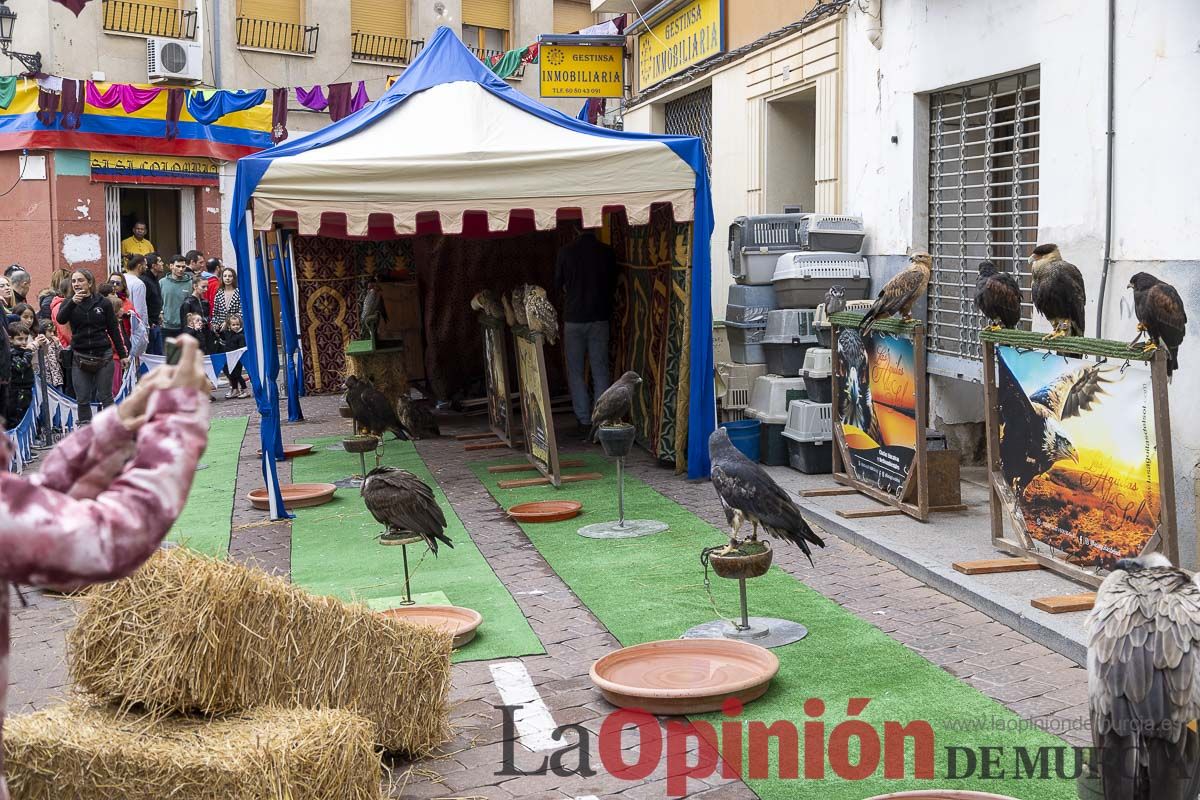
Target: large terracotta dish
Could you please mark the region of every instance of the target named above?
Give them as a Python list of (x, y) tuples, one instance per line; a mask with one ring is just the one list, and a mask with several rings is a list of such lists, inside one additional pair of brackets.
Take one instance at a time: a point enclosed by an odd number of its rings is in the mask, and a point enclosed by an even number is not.
[(880, 795), (868, 800), (1007, 800), (1016, 800), (1012, 797), (987, 793), (957, 790), (935, 790), (920, 790)]
[(451, 605), (411, 605), (379, 612), (384, 616), (441, 629), (453, 635), (453, 647), (460, 648), (473, 639), (483, 620), (482, 616), (475, 610)]
[(591, 679), (609, 702), (618, 707), (641, 709), (655, 715), (682, 715), (720, 710), (725, 699), (736, 698), (746, 704), (764, 695), (779, 667), (778, 659), (771, 651), (754, 644), (724, 639), (677, 639), (651, 642), (621, 649), (596, 661), (590, 669)]
[[(316, 483), (312, 484), (287, 484), (280, 487), (285, 507), (289, 509), (317, 506), (331, 501), (337, 488), (334, 484), (326, 483)], [(266, 487), (260, 487), (248, 493), (247, 497), (256, 509), (269, 510), (269, 501)]]
[(546, 523), (566, 520), (579, 515), (582, 509), (582, 503), (578, 501), (566, 500), (556, 500), (554, 501), (542, 501), (522, 503), (509, 508), (507, 513), (513, 519), (519, 522), (534, 523)]
[[(313, 448), (313, 444), (285, 444), (283, 448), (285, 458), (292, 458), (298, 456), (306, 455), (310, 454)], [(262, 456), (262, 450), (257, 450), (257, 455)]]

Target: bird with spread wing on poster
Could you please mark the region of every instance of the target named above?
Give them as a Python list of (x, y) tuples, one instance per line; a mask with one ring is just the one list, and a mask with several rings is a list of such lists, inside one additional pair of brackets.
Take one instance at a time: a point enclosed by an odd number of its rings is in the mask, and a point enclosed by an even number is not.
[(526, 316), (531, 332), (542, 334), (548, 344), (553, 345), (557, 343), (559, 332), (559, 323), (557, 311), (547, 297), (546, 291), (543, 287), (535, 285), (527, 285), (525, 295), (525, 306)]
[(631, 415), (633, 404), (637, 391), (643, 380), (636, 371), (627, 371), (599, 396), (592, 410), (592, 425), (587, 440), (595, 442), (600, 426), (615, 425), (622, 422)]
[(1175, 567), (1159, 552), (1131, 559), (1120, 559), (1100, 587), (1088, 622), (1088, 686), (1090, 718), (1105, 800), (1194, 800), (1200, 792), (1200, 736), (1193, 721), (1200, 717), (1200, 589), (1189, 574)]
[(869, 332), (876, 321), (900, 314), (904, 322), (910, 321), (912, 307), (926, 294), (932, 271), (932, 257), (927, 252), (917, 252), (910, 255), (909, 266), (890, 279), (880, 292), (872, 306), (864, 316), (860, 328), (863, 334)]
[(502, 304), (497, 298), (494, 292), (488, 289), (484, 289), (474, 295), (470, 302), (470, 307), (474, 310), (481, 313), (487, 319), (493, 321), (504, 321), (507, 315)]
[(1139, 272), (1130, 279), (1129, 288), (1133, 289), (1135, 314), (1138, 320), (1138, 335), (1129, 345), (1133, 349), (1144, 335), (1149, 334), (1149, 340), (1144, 347), (1145, 351), (1155, 350), (1160, 342), (1168, 349), (1167, 374), (1171, 375), (1178, 367), (1178, 351), (1186, 333), (1187, 316), (1180, 295), (1173, 286), (1145, 272)]
[(1090, 410), (1106, 393), (1104, 384), (1112, 382), (1107, 373), (1099, 364), (1083, 367), (1063, 375), (1028, 396), (1002, 356), (998, 361), (998, 398), (1001, 422), (1000, 439), (1000, 459), (1005, 480), (1019, 499), (1036, 477), (1050, 471), (1057, 461), (1069, 460), (1078, 463), (1080, 457), (1061, 422)]
[(444, 531), (447, 525), (444, 514), (428, 484), (408, 470), (383, 465), (371, 470), (363, 481), (360, 492), (366, 506), (374, 518), (388, 528), (382, 536), (397, 538), (409, 532), (422, 538), (436, 558), (440, 542), (453, 549), (453, 543)]
[(746, 541), (756, 542), (759, 525), (774, 538), (790, 541), (798, 546), (812, 564), (810, 543), (824, 548), (824, 542), (812, 529), (803, 517), (796, 503), (768, 474), (762, 466), (746, 457), (732, 443), (725, 428), (717, 428), (709, 437), (709, 450), (711, 465), (711, 478), (731, 528), (730, 544), (713, 555), (724, 555), (736, 550), (740, 544), (737, 537), (743, 524), (750, 521), (753, 531)]
[(840, 388), (839, 411), (842, 423), (860, 429), (876, 442), (882, 444), (882, 434), (873, 411), (870, 385), (868, 356), (863, 339), (857, 330), (850, 328), (842, 328), (838, 337), (838, 363)]
[(1060, 250), (1056, 244), (1048, 243), (1036, 246), (1030, 257), (1032, 276), (1032, 301), (1035, 308), (1052, 323), (1053, 330), (1043, 338), (1044, 341), (1067, 336), (1084, 336), (1086, 289), (1082, 274), (1076, 266), (1063, 260)]
[(988, 330), (1013, 329), (1020, 322), (1022, 298), (1020, 288), (1015, 276), (999, 270), (992, 261), (984, 261), (979, 265), (976, 285), (975, 304), (977, 308), (990, 322)]

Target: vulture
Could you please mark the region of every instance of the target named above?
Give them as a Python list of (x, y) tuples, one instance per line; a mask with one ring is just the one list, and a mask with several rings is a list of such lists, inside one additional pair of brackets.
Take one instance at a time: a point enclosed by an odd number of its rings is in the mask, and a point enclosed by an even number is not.
[(397, 417), (404, 429), (415, 438), (437, 437), (441, 435), (436, 417), (426, 402), (418, 402), (405, 395), (401, 395), (397, 400), (396, 405)]
[(730, 544), (721, 554), (734, 551), (740, 545), (737, 537), (742, 525), (747, 521), (752, 524), (752, 532), (747, 541), (757, 541), (757, 532), (760, 525), (774, 538), (790, 540), (801, 549), (812, 565), (810, 543), (824, 548), (824, 543), (803, 518), (797, 505), (785, 491), (775, 483), (762, 466), (746, 457), (731, 442), (725, 428), (717, 428), (709, 437), (709, 451), (711, 463), (711, 480), (717, 492), (731, 528)]
[(360, 311), (360, 335), (373, 341), (375, 340), (379, 322), (387, 319), (386, 310), (382, 301), (382, 297), (375, 282), (371, 280), (368, 284), (362, 299)]
[(386, 534), (409, 532), (422, 537), (436, 558), (440, 542), (453, 549), (453, 543), (445, 533), (446, 519), (430, 487), (413, 473), (396, 467), (380, 466), (370, 471), (363, 482), (360, 491), (367, 508), (377, 521), (387, 526)]
[(497, 321), (506, 319), (506, 314), (502, 305), (494, 293), (490, 290), (484, 289), (477, 293), (470, 301), (470, 305), (472, 309), (481, 313), (486, 317)]
[(846, 310), (846, 303), (844, 297), (844, 288), (839, 285), (833, 285), (827, 292), (825, 299), (825, 308), (827, 316)]
[(542, 334), (550, 345), (556, 344), (559, 336), (559, 325), (557, 311), (549, 300), (543, 287), (535, 285), (527, 285), (525, 296), (525, 309), (530, 331)]
[(1149, 334), (1150, 340), (1145, 347), (1146, 351), (1156, 349), (1158, 341), (1162, 343), (1168, 350), (1167, 372), (1170, 376), (1178, 367), (1178, 351), (1186, 332), (1187, 317), (1180, 296), (1174, 287), (1145, 272), (1139, 272), (1132, 277), (1128, 287), (1134, 290), (1134, 306), (1138, 324), (1138, 335), (1130, 344), (1131, 349), (1141, 338), (1143, 334)]
[(525, 296), (528, 286), (522, 285), (513, 289), (511, 295), (511, 307), (517, 325), (523, 327), (528, 327), (529, 323), (526, 313), (525, 300)]
[(1001, 418), (1004, 422), (1000, 438), (1000, 458), (1005, 479), (1019, 499), (1034, 479), (1052, 468), (1056, 462), (1064, 460), (1078, 461), (1078, 453), (1062, 425), (1062, 421), (1089, 411), (1105, 392), (1104, 385), (1111, 380), (1099, 365), (1085, 366), (1063, 375), (1031, 395), (1027, 395), (1005, 361), (999, 358), (998, 400)]
[(614, 383), (599, 396), (592, 411), (592, 426), (587, 439), (594, 442), (600, 426), (620, 423), (630, 416), (635, 395), (643, 380), (635, 371), (627, 371)]
[(408, 432), (398, 419), (396, 413), (384, 394), (369, 382), (352, 375), (346, 378), (347, 391), (346, 400), (357, 426), (373, 435), (382, 437), (384, 431), (391, 431), (397, 439), (406, 440), (411, 438)]
[(1160, 552), (1131, 559), (1120, 559), (1100, 587), (1088, 620), (1088, 689), (1091, 726), (1106, 800), (1195, 800), (1200, 789), (1200, 736), (1191, 722), (1200, 717), (1200, 657), (1200, 587), (1183, 571), (1174, 567)]
[(978, 309), (991, 323), (990, 330), (998, 330), (1002, 328), (1015, 328), (1020, 321), (1022, 296), (1018, 283), (1013, 275), (999, 270), (991, 261), (983, 261), (979, 267), (976, 285), (975, 304)]
[(931, 275), (932, 257), (926, 252), (916, 252), (910, 256), (910, 265), (891, 279), (879, 293), (874, 303), (863, 318), (860, 328), (865, 335), (877, 320), (901, 313), (904, 322), (911, 320), (911, 310), (916, 303), (926, 292)]
[(1053, 329), (1043, 340), (1048, 340), (1068, 335), (1084, 336), (1086, 291), (1081, 271), (1074, 265), (1064, 261), (1057, 244), (1042, 244), (1033, 249), (1030, 259), (1032, 274), (1032, 301), (1035, 308), (1052, 323)]

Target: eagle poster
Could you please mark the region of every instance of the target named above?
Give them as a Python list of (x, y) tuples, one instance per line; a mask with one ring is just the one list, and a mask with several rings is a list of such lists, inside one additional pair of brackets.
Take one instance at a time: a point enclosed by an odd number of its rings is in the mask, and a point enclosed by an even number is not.
[(1135, 363), (1124, 365), (998, 345), (996, 351), (1000, 463), (1010, 513), (1031, 539), (1051, 547), (1059, 557), (1079, 566), (1110, 569), (1118, 558), (1138, 556), (1158, 529), (1160, 517), (1159, 479), (1151, 373), (1147, 365)]
[(847, 472), (858, 481), (903, 500), (910, 473), (916, 462), (917, 425), (916, 375), (913, 339), (881, 332), (872, 332), (864, 336), (855, 328), (841, 328), (838, 335), (838, 373), (836, 383), (841, 430), (849, 457)]
[(546, 395), (543, 380), (543, 374), (539, 360), (540, 353), (538, 344), (523, 336), (515, 336), (518, 369), (520, 373), (522, 402), (527, 451), (534, 461), (546, 474), (552, 470), (550, 448), (550, 439), (547, 427), (549, 420), (545, 403)]
[(509, 441), (511, 434), (509, 425), (510, 417), (510, 396), (506, 378), (507, 368), (507, 354), (504, 344), (504, 330), (500, 327), (484, 323), (483, 327), (484, 349), (486, 365), (486, 381), (490, 427), (502, 440)]

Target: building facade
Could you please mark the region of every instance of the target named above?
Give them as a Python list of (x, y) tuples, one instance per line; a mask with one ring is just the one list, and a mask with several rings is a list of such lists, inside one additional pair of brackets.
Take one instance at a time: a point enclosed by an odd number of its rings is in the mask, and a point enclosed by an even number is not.
[[(42, 0), (9, 0), (17, 15), (12, 50), (41, 53), (43, 73), (74, 79), (100, 82), (240, 90), (303, 87), (362, 81), (371, 100), (381, 95), (439, 26), (449, 26), (484, 60), (536, 42), (540, 34), (573, 32), (598, 21), (586, 0), (209, 0), (91, 0), (78, 17), (59, 4)], [(9, 249), (0, 259), (28, 267), (40, 287), (55, 268), (87, 267), (100, 272), (117, 268), (120, 243), (137, 219), (149, 223), (151, 240), (162, 256), (195, 248), (222, 257), (228, 250), (228, 208), (235, 169), (233, 159), (199, 157), (180, 162), (171, 148), (149, 136), (139, 153), (98, 154), (81, 138), (77, 149), (64, 134), (53, 149), (20, 148), (0, 151), (0, 184), (14, 187), (0, 199), (0, 234)], [(156, 82), (150, 42), (155, 39), (179, 41), (194, 73), (194, 80)], [(287, 129), (292, 137), (329, 125), (328, 113), (309, 111), (290, 93)], [(537, 97), (539, 65), (523, 65), (507, 80), (519, 90)], [(552, 100), (547, 102), (574, 116), (582, 101)], [(157, 172), (155, 182), (145, 180), (146, 171)], [(13, 60), (11, 74), (21, 71)]]

